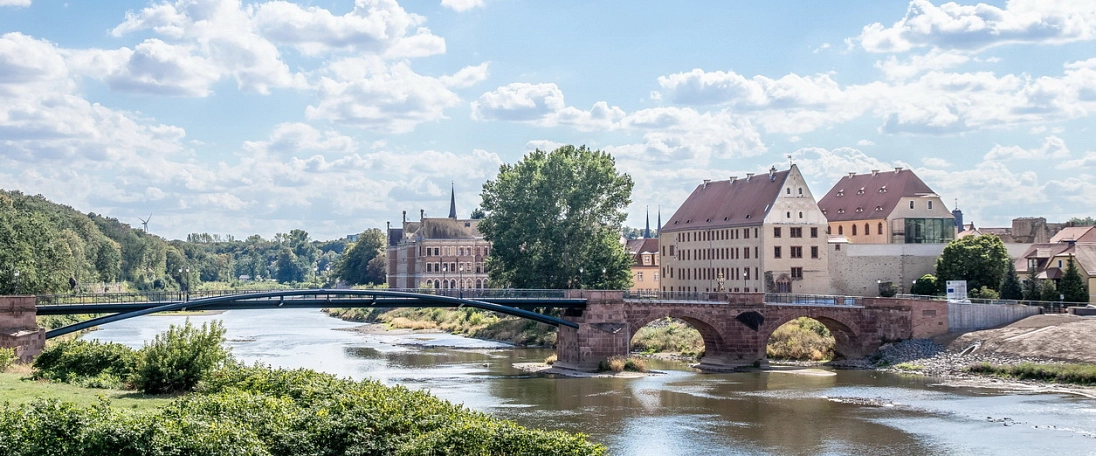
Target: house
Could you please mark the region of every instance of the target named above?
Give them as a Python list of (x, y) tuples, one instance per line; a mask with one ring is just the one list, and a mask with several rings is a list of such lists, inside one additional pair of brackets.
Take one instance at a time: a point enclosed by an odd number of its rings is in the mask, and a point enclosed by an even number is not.
[(1096, 302), (1096, 252), (1096, 227), (1065, 227), (1052, 238), (1053, 242), (1033, 244), (1013, 262), (1020, 280), (1036, 279), (1041, 281), (1049, 280), (1058, 285), (1071, 258), (1087, 286), (1089, 294), (1089, 302)]
[(631, 270), (633, 278), (633, 283), (629, 290), (636, 291), (656, 291), (660, 289), (659, 282), (660, 261), (659, 256), (659, 240), (654, 238), (627, 239), (625, 247), (634, 260)]
[(488, 277), (483, 262), (490, 253), (491, 243), (485, 240), (478, 229), (479, 219), (458, 219), (456, 215), (454, 188), (451, 194), (449, 218), (426, 218), (424, 211), (420, 211), (420, 221), (408, 221), (405, 210), (400, 228), (388, 227), (387, 270), (387, 283), (390, 288), (479, 289), (488, 287)]
[(851, 173), (841, 178), (819, 202), (818, 206), (828, 221), (829, 235), (843, 236), (849, 243), (894, 244), (918, 244), (947, 243), (956, 238), (955, 215), (946, 208), (940, 197), (911, 170), (897, 168), (892, 172), (875, 170), (866, 174)]
[(698, 186), (660, 230), (659, 245), (661, 260), (661, 291), (704, 292), (720, 291), (743, 292), (829, 293), (829, 280), (826, 256), (826, 220), (798, 168), (793, 164), (787, 171), (777, 171), (774, 167), (767, 173), (720, 181), (706, 180)]

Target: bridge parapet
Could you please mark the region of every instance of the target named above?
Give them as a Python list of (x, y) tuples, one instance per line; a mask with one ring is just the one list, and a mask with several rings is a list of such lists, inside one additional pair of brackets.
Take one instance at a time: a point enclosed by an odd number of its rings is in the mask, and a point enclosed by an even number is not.
[(45, 331), (37, 326), (36, 319), (35, 296), (0, 296), (0, 347), (7, 348), (14, 348), (16, 356), (23, 362), (28, 362), (44, 349), (45, 337)]

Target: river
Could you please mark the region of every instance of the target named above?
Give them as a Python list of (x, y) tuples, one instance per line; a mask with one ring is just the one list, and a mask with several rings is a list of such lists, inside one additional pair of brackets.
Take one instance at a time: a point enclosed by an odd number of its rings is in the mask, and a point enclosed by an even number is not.
[(105, 325), (83, 337), (122, 343), (137, 349), (172, 324), (181, 324), (186, 317), (196, 324), (216, 319), (223, 322), (233, 355), (240, 360), (290, 368), (307, 368), (357, 379), (369, 379), (426, 390), (439, 397), (532, 427), (585, 433), (617, 455), (790, 454), (927, 455), (1096, 454), (1096, 400), (1064, 394), (1028, 394), (989, 389), (946, 387), (931, 379), (867, 371), (838, 371), (824, 375), (802, 375), (786, 372), (707, 374), (694, 372), (681, 362), (650, 363), (660, 374), (637, 378), (559, 378), (522, 373), (512, 363), (542, 361), (552, 351), (520, 348), (444, 334), (364, 333), (350, 330), (361, 324), (339, 321), (316, 310), (280, 309), (261, 311), (231, 311), (209, 316), (146, 316)]

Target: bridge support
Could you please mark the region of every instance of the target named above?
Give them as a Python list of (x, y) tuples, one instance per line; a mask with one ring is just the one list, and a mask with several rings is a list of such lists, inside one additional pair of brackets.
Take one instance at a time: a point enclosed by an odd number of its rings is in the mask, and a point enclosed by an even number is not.
[(36, 298), (32, 296), (0, 296), (0, 348), (14, 348), (16, 356), (23, 362), (29, 362), (44, 349), (45, 341), (45, 330), (38, 327), (36, 320)]
[(554, 367), (582, 371), (597, 371), (601, 362), (615, 356), (628, 356), (632, 332), (627, 322), (623, 302), (623, 291), (616, 291), (569, 290), (567, 297), (586, 297), (588, 307), (579, 315), (565, 315), (564, 319), (580, 324), (578, 329), (560, 325), (557, 337), (557, 360)]

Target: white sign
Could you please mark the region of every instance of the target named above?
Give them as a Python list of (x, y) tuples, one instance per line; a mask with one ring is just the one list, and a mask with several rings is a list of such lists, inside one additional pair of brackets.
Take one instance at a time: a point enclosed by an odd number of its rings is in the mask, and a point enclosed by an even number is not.
[(963, 279), (958, 281), (947, 281), (946, 286), (947, 298), (948, 302), (968, 302), (967, 291), (967, 282)]

